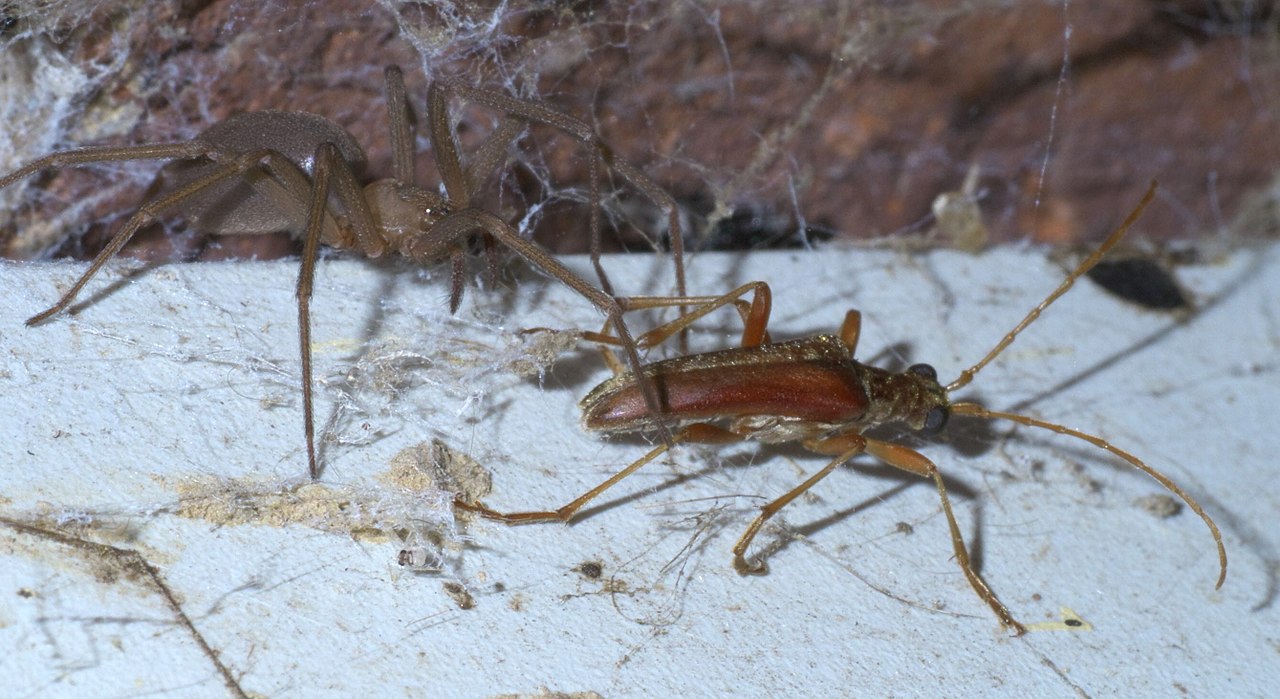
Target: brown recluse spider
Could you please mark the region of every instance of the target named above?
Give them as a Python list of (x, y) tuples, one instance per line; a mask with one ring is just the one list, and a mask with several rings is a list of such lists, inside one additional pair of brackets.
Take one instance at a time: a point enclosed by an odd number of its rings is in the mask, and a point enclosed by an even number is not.
[[(51, 307), (26, 320), (31, 326), (65, 310), (84, 287), (136, 232), (168, 210), (178, 210), (199, 231), (229, 235), (249, 235), (285, 231), (304, 239), (297, 290), (304, 415), (309, 472), (313, 480), (319, 476), (314, 431), (310, 337), (310, 300), (320, 244), (374, 258), (396, 253), (424, 265), (447, 259), (452, 263), (450, 306), (456, 312), (463, 292), (469, 239), (478, 234), (490, 250), (495, 243), (505, 246), (548, 275), (571, 287), (603, 312), (617, 332), (633, 370), (642, 367), (635, 343), (622, 318), (624, 308), (615, 295), (600, 261), (600, 161), (667, 213), (678, 295), (685, 295), (683, 246), (675, 201), (637, 168), (613, 154), (586, 123), (546, 106), (447, 80), (435, 80), (428, 88), (427, 108), (430, 143), (444, 195), (416, 184), (414, 120), (399, 67), (385, 69), (385, 89), (392, 148), (392, 176), (361, 186), (358, 179), (365, 162), (363, 150), (348, 131), (327, 118), (305, 112), (270, 110), (242, 113), (215, 124), (187, 142), (125, 146), (96, 146), (49, 154), (0, 177), (0, 189), (44, 169), (91, 163), (174, 158), (166, 170), (177, 183), (171, 190), (144, 203), (114, 235), (81, 276)], [(590, 284), (497, 216), (473, 204), (472, 199), (529, 123), (545, 125), (565, 133), (590, 150), (589, 178), (591, 258), (600, 286)], [(450, 96), (501, 113), (502, 119), (465, 166), (449, 118), (447, 102)], [(657, 415), (657, 394), (646, 385), (647, 399)]]

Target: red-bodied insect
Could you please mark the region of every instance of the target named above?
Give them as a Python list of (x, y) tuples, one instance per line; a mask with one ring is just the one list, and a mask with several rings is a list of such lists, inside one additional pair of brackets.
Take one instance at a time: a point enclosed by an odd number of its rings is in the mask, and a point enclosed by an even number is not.
[[(963, 371), (957, 379), (944, 387), (932, 366), (918, 363), (899, 373), (862, 364), (853, 358), (860, 332), (860, 312), (849, 310), (838, 335), (822, 335), (784, 342), (772, 342), (766, 330), (772, 297), (768, 284), (754, 281), (720, 297), (626, 299), (628, 308), (693, 305), (689, 313), (636, 339), (640, 348), (656, 345), (714, 309), (733, 303), (745, 325), (740, 347), (667, 359), (646, 365), (641, 372), (660, 394), (664, 419), (677, 428), (671, 442), (724, 443), (753, 440), (765, 443), (799, 442), (809, 451), (834, 457), (827, 465), (783, 495), (765, 505), (732, 548), (734, 566), (741, 574), (765, 572), (764, 562), (747, 557), (748, 547), (765, 522), (840, 466), (863, 452), (904, 471), (934, 480), (948, 525), (956, 560), (976, 593), (989, 605), (1003, 625), (1019, 635), (1026, 631), (974, 569), (938, 467), (922, 454), (906, 446), (865, 436), (869, 428), (895, 422), (930, 436), (943, 431), (951, 415), (1008, 420), (1080, 439), (1123, 459), (1181, 498), (1207, 524), (1217, 545), (1220, 568), (1217, 588), (1224, 583), (1227, 566), (1225, 548), (1217, 524), (1190, 495), (1159, 471), (1100, 437), (1028, 416), (990, 410), (971, 402), (952, 402), (949, 395), (966, 385), (1122, 238), (1154, 196), (1154, 182), (1144, 198), (1117, 229), (978, 363)], [(637, 377), (612, 358), (615, 376), (593, 389), (581, 402), (584, 428), (613, 435), (643, 431), (652, 420)], [(480, 504), (459, 502), (459, 506), (511, 523), (572, 519), (588, 502), (671, 448), (664, 443), (573, 501), (556, 510), (501, 513)], [(606, 331), (582, 334), (589, 340), (617, 344)]]
[[(139, 160), (172, 160), (159, 179), (162, 194), (144, 203), (55, 304), (25, 321), (31, 326), (66, 310), (82, 289), (140, 230), (168, 211), (181, 212), (195, 229), (210, 234), (239, 235), (290, 232), (304, 242), (297, 289), (305, 438), (311, 478), (319, 477), (313, 413), (310, 326), (310, 302), (320, 244), (356, 252), (372, 258), (398, 254), (422, 265), (448, 260), (451, 264), (451, 308), (456, 311), (462, 294), (468, 245), (475, 236), (490, 253), (499, 243), (586, 298), (609, 318), (634, 369), (641, 367), (638, 351), (622, 320), (622, 310), (600, 263), (600, 162), (668, 213), (677, 292), (684, 295), (683, 244), (675, 201), (643, 173), (612, 152), (586, 123), (549, 107), (450, 81), (433, 81), (428, 90), (428, 134), (444, 193), (423, 187), (416, 179), (414, 120), (400, 69), (392, 65), (385, 70), (385, 91), (392, 148), (392, 177), (360, 183), (366, 155), (348, 131), (325, 117), (298, 111), (263, 110), (235, 115), (182, 142), (125, 146), (97, 146), (48, 154), (0, 177), (0, 189), (43, 170), (96, 163)], [(526, 127), (534, 123), (560, 131), (589, 150), (591, 256), (600, 285), (591, 285), (499, 217), (473, 203), (478, 191), (498, 168)], [(502, 115), (492, 134), (464, 161), (446, 108), (450, 96)], [(646, 384), (647, 405), (657, 409), (657, 394)]]

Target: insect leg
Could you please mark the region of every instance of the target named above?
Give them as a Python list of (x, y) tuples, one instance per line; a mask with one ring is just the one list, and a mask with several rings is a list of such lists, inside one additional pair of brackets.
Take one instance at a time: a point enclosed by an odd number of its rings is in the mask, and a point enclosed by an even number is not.
[(867, 439), (858, 434), (851, 433), (825, 439), (806, 442), (806, 448), (821, 454), (837, 454), (838, 456), (813, 475), (785, 494), (762, 507), (760, 513), (739, 538), (733, 549), (734, 558), (733, 565), (740, 574), (763, 574), (767, 572), (767, 565), (759, 559), (748, 560), (745, 555), (747, 549), (764, 523), (787, 505), (829, 474), (837, 467), (866, 450)]
[[(664, 342), (713, 310), (732, 303), (744, 322), (742, 346), (752, 347), (771, 342), (767, 327), (771, 306), (771, 291), (767, 282), (751, 282), (720, 296), (641, 296), (619, 297), (618, 301), (623, 313), (639, 310), (673, 307), (687, 308), (692, 305), (694, 309), (637, 337), (635, 343), (638, 349), (649, 349)], [(610, 331), (614, 323), (608, 318), (599, 332), (581, 331), (578, 336), (584, 340), (599, 343), (603, 360), (615, 376), (626, 372), (624, 364), (603, 345), (626, 347), (625, 341)], [(547, 328), (530, 328), (521, 332), (530, 333), (550, 330)], [(750, 304), (740, 298), (749, 292), (754, 292)]]
[[(755, 347), (771, 341), (767, 328), (771, 307), (771, 289), (766, 282), (757, 281), (745, 284), (721, 296), (643, 296), (621, 297), (617, 299), (625, 312), (645, 309), (693, 306), (692, 310), (637, 337), (636, 344), (639, 349), (648, 349), (663, 343), (672, 336), (683, 331), (700, 318), (723, 306), (733, 304), (744, 324), (741, 347)], [(582, 332), (581, 337), (586, 340), (616, 346), (623, 344), (618, 337), (610, 333), (611, 322), (607, 320), (600, 332)], [(741, 299), (748, 293), (753, 293), (749, 303)], [(612, 367), (617, 363), (608, 362)]]
[(848, 347), (851, 357), (856, 350), (861, 331), (861, 315), (860, 311), (854, 310), (848, 310), (841, 326), (840, 333), (840, 337), (843, 344)]
[(1014, 618), (973, 568), (961, 531), (954, 516), (943, 480), (936, 465), (923, 455), (905, 446), (872, 439), (866, 439), (866, 451), (890, 466), (934, 480), (949, 527), (956, 559), (975, 592), (990, 606), (1002, 624), (1018, 635), (1025, 633), (1026, 628)]
[(676, 444), (682, 442), (717, 443), (728, 443), (741, 440), (740, 436), (718, 427), (700, 423), (687, 426), (674, 434), (670, 444), (664, 443), (655, 447), (642, 457), (569, 503), (555, 510), (506, 513), (499, 512), (479, 503), (472, 503), (455, 499), (455, 506), (484, 516), (511, 524), (557, 520), (567, 523), (588, 503), (619, 482), (667, 451)]
[[(609, 323), (617, 332), (632, 370), (639, 373), (643, 365), (634, 340), (623, 319), (623, 307), (615, 297), (590, 284), (566, 267), (537, 244), (522, 237), (506, 222), (486, 211), (474, 207), (452, 212), (435, 223), (430, 237), (422, 238), (409, 249), (408, 255), (418, 260), (421, 251), (445, 241), (462, 240), (468, 233), (477, 232), (489, 234), (532, 265), (564, 284), (588, 300), (605, 314)], [(664, 441), (671, 440), (671, 433), (661, 412), (657, 391), (651, 381), (639, 381), (649, 411), (653, 427), (663, 435)]]

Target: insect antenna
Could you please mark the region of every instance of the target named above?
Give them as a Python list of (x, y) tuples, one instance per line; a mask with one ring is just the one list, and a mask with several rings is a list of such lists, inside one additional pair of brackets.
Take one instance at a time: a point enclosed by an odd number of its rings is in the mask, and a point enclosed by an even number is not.
[(1227, 569), (1227, 558), (1222, 537), (1218, 526), (1193, 497), (1187, 493), (1162, 472), (1148, 465), (1136, 456), (1097, 436), (1061, 425), (1018, 414), (990, 410), (974, 402), (953, 403), (950, 408), (953, 415), (965, 415), (988, 419), (1003, 419), (1029, 426), (1041, 428), (1082, 440), (1119, 457), (1148, 475), (1178, 497), (1206, 523), (1216, 543), (1220, 566), (1220, 574), (1214, 589), (1220, 589), (1225, 580)]
[[(1097, 436), (1061, 425), (1018, 414), (990, 410), (973, 402), (951, 403), (950, 412), (954, 415), (964, 415), (987, 419), (1003, 419), (1080, 439), (1123, 459), (1155, 480), (1180, 499), (1206, 523), (1216, 543), (1221, 572), (1214, 588), (1219, 589), (1226, 579), (1227, 557), (1219, 528), (1198, 502), (1163, 473), (1148, 465), (1136, 456)], [(969, 384), (977, 373), (1011, 345), (1018, 335), (1039, 317), (1046, 308), (1064, 294), (1112, 248), (1122, 239), (1153, 198), (1157, 187), (1157, 182), (1153, 180), (1142, 199), (1126, 218), (1095, 251), (1079, 264), (1054, 291), (1028, 313), (1016, 327), (1004, 336), (996, 346), (976, 364), (962, 372), (959, 377), (944, 388), (948, 394)]]
[(1039, 304), (1031, 310), (1015, 328), (1005, 335), (997, 345), (979, 362), (962, 372), (958, 378), (945, 388), (948, 394), (969, 384), (977, 373), (999, 355), (1014, 341), (1016, 337), (1040, 316), (1043, 311), (1072, 287), (1077, 279), (1089, 271), (1112, 248), (1120, 241), (1140, 216), (1153, 197), (1158, 185), (1157, 181), (1152, 180), (1143, 198), (1122, 223), (1119, 227), (1114, 230), (1101, 245), (1074, 270), (1066, 278), (1062, 283)]

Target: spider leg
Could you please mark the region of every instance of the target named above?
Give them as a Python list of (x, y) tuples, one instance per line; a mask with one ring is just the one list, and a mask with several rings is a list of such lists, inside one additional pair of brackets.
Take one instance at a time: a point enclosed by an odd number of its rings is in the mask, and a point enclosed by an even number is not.
[(333, 148), (328, 144), (322, 144), (318, 151), (312, 176), (304, 246), (296, 290), (301, 366), (301, 375), (304, 403), (304, 428), (310, 478), (315, 481), (320, 475), (315, 442), (312, 358), (311, 353), (310, 304), (313, 289), (315, 268), (320, 246), (322, 222), (326, 217), (328, 202)]
[(277, 176), (290, 194), (300, 202), (307, 202), (306, 224), (301, 265), (296, 291), (298, 314), (305, 433), (310, 477), (314, 480), (320, 476), (315, 441), (313, 383), (310, 322), (310, 305), (320, 244), (324, 241), (325, 222), (330, 220), (328, 209), (331, 190), (336, 192), (339, 201), (346, 210), (348, 223), (354, 231), (357, 246), (375, 258), (387, 245), (377, 233), (368, 204), (349, 166), (336, 146), (326, 142), (317, 147), (311, 181), (303, 187), (283, 174), (290, 168), (268, 165), (268, 170)]
[[(606, 313), (616, 330), (632, 369), (639, 374), (642, 364), (633, 339), (622, 317), (622, 308), (612, 291), (612, 286), (600, 262), (600, 232), (599, 163), (602, 159), (656, 203), (669, 209), (678, 234), (678, 215), (674, 201), (643, 174), (612, 154), (586, 123), (542, 105), (474, 88), (451, 81), (435, 81), (428, 88), (428, 116), (430, 139), (440, 176), (447, 194), (449, 210), (443, 218), (433, 224), (432, 230), (410, 246), (414, 259), (436, 259), (474, 230), (489, 234), (537, 267), (574, 289)], [(590, 169), (592, 262), (601, 287), (593, 287), (567, 269), (537, 245), (524, 239), (503, 220), (470, 206), (472, 194), (468, 174), (463, 171), (455, 131), (450, 124), (446, 101), (450, 95), (526, 121), (543, 124), (560, 130), (591, 149)], [(670, 442), (671, 432), (662, 416), (656, 389), (651, 382), (642, 381), (641, 385), (653, 422), (665, 441)], [(674, 253), (679, 296), (685, 296), (682, 248), (679, 243)], [(514, 137), (514, 126), (500, 125), (495, 144)], [(481, 160), (496, 159), (495, 155), (484, 152)], [(461, 295), (455, 290), (454, 299)]]
[(450, 206), (462, 210), (469, 207), (472, 193), (467, 185), (466, 177), (462, 169), (461, 158), (455, 132), (450, 126), (445, 90), (441, 83), (433, 81), (428, 90), (428, 115), (430, 141), (440, 178), (444, 186)]
[(466, 251), (457, 246), (449, 255), (450, 261), (450, 313), (455, 315), (460, 305), (465, 288), (466, 270)]
[[(195, 140), (178, 143), (128, 146), (96, 146), (49, 154), (44, 156), (0, 177), (0, 189), (42, 170), (101, 162), (125, 161), (155, 159), (188, 159), (208, 155), (208, 147)], [(133, 234), (132, 230), (109, 254), (106, 250), (99, 254), (90, 268), (77, 282), (54, 306), (28, 319), (25, 324), (32, 325), (42, 321), (66, 308), (74, 297), (109, 258), (114, 255)], [(170, 202), (180, 201), (180, 197)], [(141, 226), (141, 221), (134, 229)], [(111, 245), (115, 245), (114, 238)]]
[(49, 154), (25, 165), (7, 174), (0, 178), (0, 189), (42, 170), (101, 162), (125, 161), (155, 159), (188, 159), (207, 155), (208, 147), (198, 141), (187, 141), (178, 143), (128, 146), (96, 146)]
[(499, 163), (505, 156), (512, 143), (519, 137), (526, 127), (524, 120), (509, 116), (503, 118), (496, 129), (472, 155), (471, 162), (466, 171), (466, 181), (469, 191), (476, 192), (484, 180), (497, 170)]
[(601, 219), (599, 157), (592, 152), (589, 162), (589, 196), (591, 203), (589, 207), (589, 219), (590, 241), (589, 256), (603, 291), (611, 296), (616, 296), (609, 281), (601, 261)]
[[(503, 94), (475, 88), (459, 82), (442, 80), (433, 83), (430, 91), (438, 94), (439, 105), (442, 110), (445, 93), (455, 94), (460, 98), (507, 115), (514, 115), (526, 121), (545, 125), (560, 130), (594, 151), (607, 165), (669, 216), (669, 233), (676, 272), (676, 296), (687, 296), (683, 256), (684, 249), (678, 209), (674, 199), (645, 174), (612, 151), (585, 122), (538, 103), (517, 99)], [(452, 135), (447, 130), (447, 119), (435, 115), (436, 106), (433, 102), (431, 119), (434, 127), (437, 120), (441, 121), (446, 134)], [(598, 191), (593, 200), (592, 207), (599, 207)], [(438, 146), (439, 139), (433, 137), (433, 148)], [(451, 198), (453, 193), (442, 173)]]
[[(53, 306), (27, 319), (26, 324), (31, 325), (41, 322), (66, 309), (88, 282), (98, 273), (108, 260), (116, 255), (139, 229), (153, 221), (166, 210), (178, 205), (209, 187), (230, 178), (242, 175), (261, 165), (264, 160), (270, 157), (270, 151), (257, 151), (238, 156), (222, 163), (212, 172), (191, 182), (175, 191), (146, 203), (115, 233), (107, 245), (94, 259), (89, 267)], [(191, 146), (181, 144), (185, 149), (181, 152), (189, 153)], [(214, 158), (216, 153), (201, 152)]]
[[(577, 292), (606, 314), (608, 321), (614, 329), (633, 370), (639, 372), (642, 364), (633, 338), (623, 319), (623, 308), (616, 298), (587, 282), (562, 264), (537, 244), (524, 238), (501, 218), (481, 209), (469, 208), (451, 212), (434, 224), (429, 234), (421, 237), (408, 246), (407, 255), (413, 259), (433, 259), (455, 242), (474, 232), (491, 235), (500, 243), (528, 261), (532, 266), (541, 270)], [(640, 381), (656, 429), (665, 432), (665, 441), (669, 441), (671, 435), (658, 408), (661, 404), (651, 382)]]
[(413, 115), (407, 100), (402, 71), (397, 66), (389, 66), (384, 70), (385, 82), (385, 98), (387, 106), (391, 137), (392, 163), (393, 177), (402, 184), (411, 184), (415, 183), (414, 142), (414, 130)]

